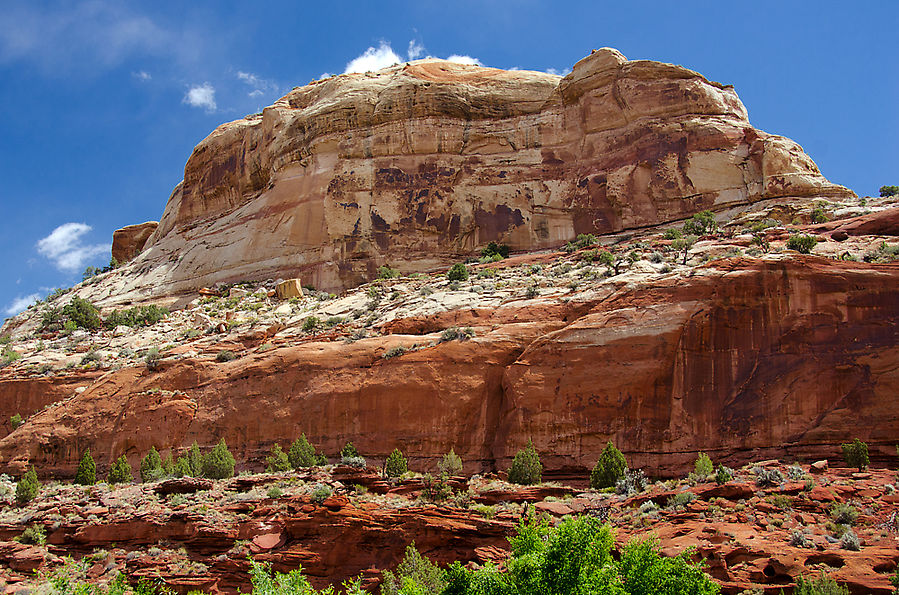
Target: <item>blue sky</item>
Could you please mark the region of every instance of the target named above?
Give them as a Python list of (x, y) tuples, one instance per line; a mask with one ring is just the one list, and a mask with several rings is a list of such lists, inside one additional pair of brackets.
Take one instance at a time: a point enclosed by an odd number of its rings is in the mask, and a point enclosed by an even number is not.
[(792, 138), (804, 147), (828, 178), (863, 195), (876, 194), (880, 185), (899, 184), (899, 43), (899, 3), (894, 0), (847, 2), (756, 1), (743, 3), (646, 1), (637, 3), (468, 0), (449, 2), (246, 2), (97, 0), (85, 2), (5, 0), (0, 15), (0, 188), (0, 318), (12, 314), (32, 297), (79, 281), (84, 267), (108, 264), (111, 233), (122, 225), (158, 219), (193, 147), (218, 124), (258, 111), (291, 88), (327, 73), (341, 74), (355, 58), (370, 66), (392, 53), (404, 60), (410, 56), (467, 57), (491, 67), (565, 71), (594, 48), (614, 46), (631, 59), (650, 59), (682, 64), (720, 82), (734, 84), (756, 127)]

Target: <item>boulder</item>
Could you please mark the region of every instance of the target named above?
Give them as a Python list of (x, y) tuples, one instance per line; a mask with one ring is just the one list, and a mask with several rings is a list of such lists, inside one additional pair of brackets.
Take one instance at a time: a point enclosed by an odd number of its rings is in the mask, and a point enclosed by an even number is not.
[(136, 257), (142, 250), (147, 241), (156, 230), (158, 226), (158, 222), (152, 221), (127, 226), (113, 232), (112, 251), (112, 258), (122, 264)]
[(289, 279), (278, 283), (275, 290), (277, 298), (283, 300), (295, 297), (302, 297), (303, 293), (303, 289), (301, 283), (301, 279)]

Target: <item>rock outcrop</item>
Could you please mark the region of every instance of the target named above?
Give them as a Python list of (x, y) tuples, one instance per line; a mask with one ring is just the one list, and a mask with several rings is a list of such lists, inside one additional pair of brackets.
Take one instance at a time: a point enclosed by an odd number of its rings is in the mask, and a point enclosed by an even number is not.
[(684, 67), (648, 61), (627, 61), (617, 50), (601, 49), (580, 61), (566, 77), (526, 71), (506, 71), (428, 59), (369, 73), (336, 76), (295, 89), (259, 114), (220, 126), (196, 147), (187, 163), (183, 182), (173, 191), (160, 222), (139, 259), (128, 270), (128, 291), (101, 292), (107, 302), (137, 300), (190, 291), (219, 282), (295, 276), (326, 291), (351, 287), (374, 277), (378, 266), (389, 263), (406, 272), (445, 266), (489, 241), (501, 241), (520, 251), (557, 246), (579, 234), (611, 232), (681, 219), (703, 209), (717, 210), (778, 197), (850, 196), (852, 192), (828, 182), (795, 142), (754, 129), (733, 87), (717, 84)]
[(130, 225), (115, 231), (113, 235), (112, 249), (111, 250), (113, 259), (120, 263), (124, 263), (132, 259), (140, 253), (150, 236), (154, 233), (158, 226), (158, 222), (152, 221), (139, 224)]

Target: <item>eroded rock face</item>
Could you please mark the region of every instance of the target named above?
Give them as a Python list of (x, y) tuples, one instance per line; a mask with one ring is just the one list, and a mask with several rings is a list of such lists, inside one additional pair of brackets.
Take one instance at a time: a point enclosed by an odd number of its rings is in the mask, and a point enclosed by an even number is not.
[(124, 263), (132, 259), (140, 253), (149, 238), (158, 227), (158, 222), (152, 221), (139, 224), (130, 225), (115, 231), (113, 235), (112, 252), (112, 258), (120, 263)]
[(374, 278), (377, 266), (388, 262), (405, 272), (443, 267), (491, 240), (522, 250), (557, 246), (581, 233), (609, 232), (679, 219), (703, 209), (720, 209), (768, 198), (851, 195), (847, 189), (829, 183), (795, 142), (754, 129), (733, 88), (715, 83), (684, 67), (647, 61), (627, 61), (617, 50), (601, 49), (580, 61), (565, 78), (529, 71), (505, 71), (428, 59), (367, 74), (340, 75), (297, 88), (258, 115), (220, 126), (196, 148), (187, 163), (183, 182), (173, 191), (159, 225), (129, 274), (128, 300), (188, 291), (217, 282), (247, 279), (301, 277), (320, 289), (337, 290)]
[[(899, 388), (899, 270), (895, 266), (835, 261), (810, 256), (778, 260), (729, 259), (704, 265), (686, 277), (671, 276), (648, 285), (628, 284), (570, 302), (516, 301), (483, 310), (455, 309), (442, 316), (393, 320), (388, 327), (400, 334), (348, 342), (320, 340), (290, 341), (225, 363), (198, 357), (164, 360), (155, 372), (139, 365), (109, 372), (81, 392), (29, 417), (28, 423), (0, 441), (0, 470), (19, 471), (30, 461), (48, 474), (72, 476), (83, 449), (89, 447), (101, 467), (125, 452), (135, 466), (152, 445), (161, 451), (226, 440), (240, 461), (262, 461), (274, 441), (287, 445), (302, 432), (326, 453), (334, 454), (349, 440), (375, 461), (400, 446), (414, 468), (427, 469), (453, 447), (472, 471), (507, 468), (517, 449), (532, 438), (549, 472), (585, 475), (611, 438), (633, 465), (660, 476), (684, 473), (702, 450), (731, 465), (771, 455), (821, 458), (834, 455), (851, 434), (869, 442), (875, 460), (881, 447), (892, 453), (899, 413), (894, 397)], [(438, 343), (438, 330), (452, 326), (474, 326), (473, 339)], [(387, 349), (403, 346), (407, 353), (385, 359)], [(258, 345), (267, 338), (246, 338)]]

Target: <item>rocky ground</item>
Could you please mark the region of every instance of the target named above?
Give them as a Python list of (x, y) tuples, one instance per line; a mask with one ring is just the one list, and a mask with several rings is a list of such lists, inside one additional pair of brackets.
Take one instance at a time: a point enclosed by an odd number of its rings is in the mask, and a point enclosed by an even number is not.
[[(0, 574), (9, 594), (39, 583), (68, 556), (82, 560), (89, 580), (101, 583), (124, 571), (131, 579), (158, 577), (181, 593), (194, 589), (230, 593), (249, 588), (247, 555), (273, 562), (276, 569), (287, 570), (301, 565), (319, 587), (361, 574), (368, 586), (377, 584), (381, 570), (394, 568), (412, 541), (423, 554), (438, 562), (501, 563), (507, 555), (507, 538), (524, 514), (546, 515), (556, 520), (569, 514), (593, 514), (615, 526), (619, 545), (637, 535), (657, 534), (666, 553), (676, 554), (690, 547), (725, 593), (779, 593), (800, 575), (827, 572), (855, 593), (893, 593), (889, 582), (899, 561), (896, 472), (880, 468), (861, 473), (848, 469), (829, 469), (824, 461), (809, 465), (762, 461), (738, 470), (724, 484), (696, 476), (652, 483), (638, 494), (621, 495), (555, 483), (525, 487), (507, 483), (500, 475), (449, 478), (450, 497), (435, 500), (427, 478), (413, 472), (398, 480), (384, 480), (378, 472), (331, 465), (304, 472), (246, 475), (216, 482), (186, 478), (115, 487), (104, 484), (88, 487), (54, 483), (43, 486), (40, 497), (23, 508), (11, 503), (10, 482), (3, 483), (5, 500), (0, 517)], [(40, 526), (46, 536), (46, 543), (22, 543), (22, 532)]]

